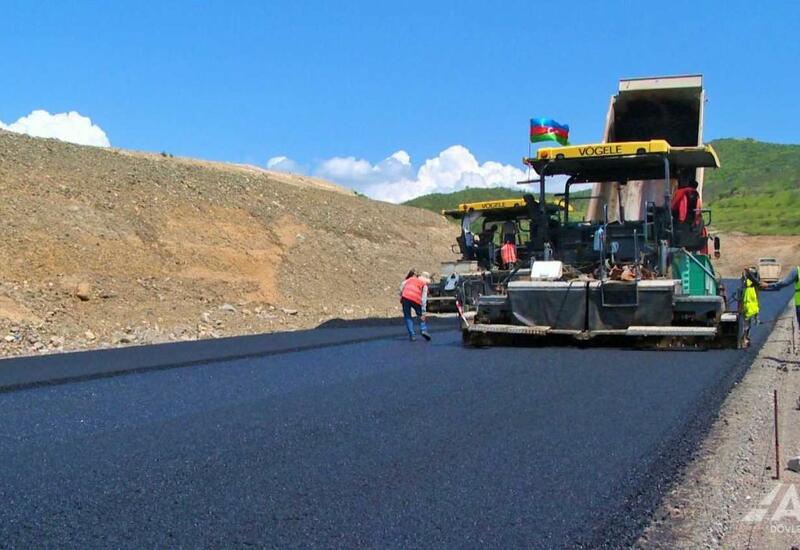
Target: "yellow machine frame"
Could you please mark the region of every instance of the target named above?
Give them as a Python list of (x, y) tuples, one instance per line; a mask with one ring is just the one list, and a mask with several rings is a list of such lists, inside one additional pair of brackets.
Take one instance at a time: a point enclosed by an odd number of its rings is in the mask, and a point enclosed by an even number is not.
[(540, 148), (534, 158), (524, 158), (523, 163), (536, 169), (537, 165), (549, 164), (553, 161), (624, 157), (636, 157), (646, 155), (666, 155), (675, 166), (694, 165), (701, 167), (707, 167), (718, 168), (720, 164), (717, 154), (710, 145), (706, 145), (695, 147), (674, 147), (664, 140), (652, 140), (648, 141), (619, 142)]

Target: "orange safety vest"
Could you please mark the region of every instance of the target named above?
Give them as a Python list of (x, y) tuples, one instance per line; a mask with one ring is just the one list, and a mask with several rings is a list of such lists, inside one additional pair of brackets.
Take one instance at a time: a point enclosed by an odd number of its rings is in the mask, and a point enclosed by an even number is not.
[(512, 243), (509, 242), (504, 244), (501, 248), (501, 258), (504, 265), (518, 262), (517, 261), (517, 257), (516, 246)]
[(427, 284), (427, 283), (418, 277), (411, 277), (405, 281), (402, 291), (401, 296), (406, 299), (418, 305), (422, 305), (422, 300), (423, 290)]

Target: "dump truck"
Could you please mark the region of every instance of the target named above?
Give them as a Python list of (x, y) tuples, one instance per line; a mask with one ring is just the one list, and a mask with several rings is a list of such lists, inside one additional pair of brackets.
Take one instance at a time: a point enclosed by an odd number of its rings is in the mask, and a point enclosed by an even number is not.
[[(505, 241), (511, 241), (515, 246), (519, 263), (528, 263), (537, 248), (537, 221), (541, 215), (537, 200), (529, 193), (518, 198), (490, 200), (460, 204), (454, 209), (443, 210), (441, 214), (459, 222), (460, 232), (452, 249), (460, 257), (453, 261), (442, 262), (438, 280), (429, 285), (428, 312), (457, 312), (457, 302), (465, 310), (473, 309), (479, 296), (495, 293), (512, 271), (502, 265), (500, 250)], [(564, 205), (550, 203), (546, 206), (547, 215), (552, 219)]]
[[(694, 147), (702, 145), (705, 96), (702, 75), (682, 75), (645, 78), (633, 78), (620, 80), (617, 93), (610, 98), (602, 142), (622, 142), (663, 140), (675, 147)], [(655, 181), (595, 182), (589, 208), (589, 219), (599, 223), (603, 218), (606, 204), (611, 221), (615, 221), (620, 217), (630, 220), (642, 220), (649, 202), (662, 207), (664, 198), (675, 185), (674, 179), (668, 182)], [(698, 192), (702, 198), (704, 172), (703, 168), (698, 168), (694, 174), (686, 174), (698, 182)]]
[[(700, 208), (686, 219), (678, 220), (672, 211), (672, 194), (678, 184), (698, 180), (698, 195), (702, 190), (703, 170), (720, 166), (714, 148), (702, 144), (702, 114), (704, 95), (701, 76), (621, 80), (619, 93), (612, 98), (605, 131), (606, 141), (599, 143), (538, 149), (536, 156), (523, 161), (538, 174), (539, 204), (544, 203), (548, 181), (567, 178), (562, 196), (565, 206), (557, 223), (542, 224), (541, 246), (532, 252), (531, 263), (514, 271), (495, 295), (480, 296), (472, 322), (462, 316), (463, 341), (469, 345), (488, 345), (526, 341), (605, 341), (626, 338), (629, 343), (660, 347), (742, 347), (744, 330), (741, 313), (728, 302), (723, 283), (714, 270), (708, 245), (713, 242), (713, 256), (719, 256), (719, 238), (710, 239), (706, 229), (711, 220), (711, 211)], [(587, 216), (580, 220), (571, 219), (570, 201), (589, 183), (592, 187)]]
[(782, 265), (776, 258), (770, 257), (764, 257), (758, 259), (757, 270), (760, 282), (771, 283), (778, 281), (781, 277)]

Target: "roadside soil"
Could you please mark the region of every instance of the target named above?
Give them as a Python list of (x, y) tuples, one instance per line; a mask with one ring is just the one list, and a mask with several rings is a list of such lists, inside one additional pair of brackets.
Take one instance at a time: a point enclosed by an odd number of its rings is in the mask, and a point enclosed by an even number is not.
[(433, 212), (370, 200), (334, 184), (314, 178), (270, 172), (256, 167), (177, 158), (169, 156), (81, 146), (0, 131), (0, 214), (5, 234), (0, 243), (0, 356), (215, 337), (314, 327), (331, 320), (398, 316), (398, 285), (410, 267), (436, 272), (440, 261), (454, 258), (450, 248), (458, 228)]
[(757, 265), (758, 259), (762, 257), (776, 257), (782, 264), (784, 275), (788, 273), (793, 267), (800, 264), (800, 236), (771, 236), (749, 235), (738, 233), (731, 233), (727, 234), (720, 234), (721, 244), (721, 258), (714, 260), (715, 269), (725, 277), (739, 277), (745, 267)]
[[(672, 487), (636, 547), (652, 549), (683, 548), (750, 548), (754, 549), (781, 548), (788, 550), (800, 546), (800, 474), (789, 470), (787, 466), (790, 458), (800, 455), (800, 335), (795, 333), (797, 354), (792, 351), (792, 337), (794, 308), (792, 303), (775, 324), (774, 330), (744, 377), (727, 398), (708, 436), (681, 477)], [(776, 480), (774, 435), (773, 390), (778, 390), (780, 451), (780, 481)], [(772, 328), (761, 326), (757, 331)]]

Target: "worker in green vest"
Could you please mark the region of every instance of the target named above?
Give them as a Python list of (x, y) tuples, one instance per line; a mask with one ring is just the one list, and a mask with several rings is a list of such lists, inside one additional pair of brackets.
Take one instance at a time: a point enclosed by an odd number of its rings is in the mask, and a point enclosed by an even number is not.
[(800, 327), (800, 266), (795, 266), (787, 276), (780, 280), (770, 284), (762, 284), (761, 288), (769, 290), (779, 290), (787, 286), (794, 285), (794, 302), (798, 324)]
[(757, 323), (757, 318), (759, 311), (759, 304), (757, 290), (760, 286), (756, 268), (749, 268), (744, 271), (743, 275), (742, 310), (742, 314), (745, 320), (744, 344), (746, 347), (750, 345), (750, 333), (753, 324)]

